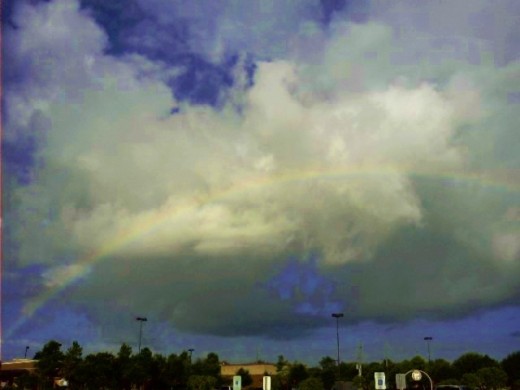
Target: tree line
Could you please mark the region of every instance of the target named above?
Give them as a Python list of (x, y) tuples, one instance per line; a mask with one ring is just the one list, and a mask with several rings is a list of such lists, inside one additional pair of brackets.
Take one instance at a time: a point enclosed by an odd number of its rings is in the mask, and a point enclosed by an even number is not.
[[(83, 356), (83, 349), (75, 340), (66, 351), (62, 351), (62, 344), (52, 339), (39, 351), (33, 357), (38, 360), (36, 373), (25, 373), (16, 379), (12, 387), (32, 389), (53, 389), (55, 378), (66, 378), (69, 390), (129, 390), (133, 389), (156, 390), (211, 390), (230, 383), (228, 378), (223, 378), (220, 374), (221, 362), (217, 353), (210, 353), (204, 358), (198, 358), (193, 362), (189, 350), (165, 356), (145, 348), (135, 354), (130, 345), (122, 344), (117, 353), (99, 352)], [(374, 372), (384, 372), (387, 379), (387, 389), (395, 389), (395, 375), (417, 369), (427, 372), (436, 384), (458, 384), (465, 385), (475, 390), (496, 390), (508, 387), (515, 390), (520, 390), (520, 350), (499, 361), (488, 356), (474, 352), (464, 354), (452, 362), (442, 359), (433, 360), (429, 362), (419, 356), (399, 362), (388, 361), (364, 363), (360, 366), (355, 363), (343, 362), (338, 366), (336, 360), (330, 357), (323, 357), (316, 366), (309, 366), (297, 361), (290, 362), (280, 355), (276, 363), (277, 374), (272, 377), (272, 390), (330, 390), (337, 380), (353, 382), (358, 389), (365, 390), (374, 389)], [(415, 383), (408, 378), (409, 388), (420, 390), (429, 389), (430, 384), (426, 377)], [(249, 371), (242, 369), (235, 373), (241, 376), (243, 388), (251, 385), (252, 381)]]
[[(520, 390), (520, 351), (509, 355), (500, 362), (488, 356), (473, 352), (467, 353), (462, 355), (451, 363), (444, 359), (437, 359), (429, 362), (419, 356), (399, 362), (394, 362), (388, 359), (381, 362), (375, 362), (359, 365), (355, 363), (343, 362), (338, 366), (335, 359), (328, 357), (321, 358), (318, 366), (309, 368), (300, 363), (289, 363), (280, 356), (277, 365), (277, 376), (278, 390), (286, 388), (288, 389), (296, 387), (300, 390), (329, 390), (338, 379), (342, 381), (351, 381), (358, 389), (371, 390), (375, 388), (374, 379), (374, 372), (385, 372), (387, 389), (396, 389), (395, 378), (398, 373), (404, 374), (414, 369), (422, 370), (428, 373), (435, 385), (447, 384), (464, 385), (475, 390), (496, 390), (508, 387), (515, 390)], [(430, 384), (428, 378), (424, 377), (418, 382), (414, 382), (407, 376), (408, 388), (421, 390), (430, 389)]]

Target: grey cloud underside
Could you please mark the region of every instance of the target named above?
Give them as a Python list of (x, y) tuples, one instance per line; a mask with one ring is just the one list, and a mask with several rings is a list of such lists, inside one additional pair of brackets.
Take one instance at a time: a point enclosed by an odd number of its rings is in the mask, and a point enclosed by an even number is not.
[[(105, 312), (103, 321), (109, 323), (128, 316), (128, 313), (145, 313), (156, 321), (169, 321), (180, 331), (225, 336), (242, 336), (261, 335), (273, 338), (292, 338), (301, 336), (323, 323), (323, 319), (304, 315), (295, 315), (291, 301), (280, 300), (278, 295), (268, 290), (264, 285), (264, 275), (269, 275), (270, 262), (243, 254), (242, 258), (225, 261), (221, 259), (210, 261), (206, 259), (184, 256), (180, 259), (170, 258), (154, 258), (146, 260), (155, 263), (153, 268), (140, 265), (138, 259), (132, 259), (125, 269), (119, 269), (122, 259), (107, 262), (99, 266), (98, 271), (75, 293), (75, 303), (97, 317), (100, 310)], [(110, 304), (114, 310), (109, 314), (102, 303), (98, 308), (90, 302), (102, 302), (110, 296)], [(121, 279), (125, 280), (127, 287), (123, 288), (119, 282), (113, 283)], [(255, 263), (255, 270), (250, 265)]]
[[(176, 77), (178, 69), (148, 57), (106, 55), (106, 34), (73, 2), (57, 1), (20, 7), (19, 29), (10, 31), (12, 64), (26, 64), (16, 81), (6, 85), (8, 119), (6, 135), (9, 143), (23, 146), (30, 139), (35, 149), (29, 184), (21, 185), (13, 180), (7, 184), (10, 253), (16, 253), (13, 269), (45, 268), (38, 289), (56, 291), (67, 285), (66, 293), (58, 297), (62, 305), (84, 309), (94, 321), (107, 323), (107, 332), (117, 333), (118, 318), (126, 313), (145, 313), (182, 331), (218, 335), (263, 335), (273, 338), (298, 337), (330, 323), (330, 310), (345, 310), (349, 323), (367, 320), (399, 322), (421, 317), (444, 320), (513, 301), (518, 297), (520, 274), (518, 108), (509, 98), (520, 89), (519, 64), (512, 62), (499, 67), (484, 61), (474, 63), (464, 56), (436, 61), (435, 31), (426, 41), (400, 37), (382, 20), (358, 26), (334, 19), (326, 29), (308, 21), (302, 28), (297, 16), (303, 3), (291, 11), (292, 21), (284, 32), (294, 37), (294, 51), (268, 53), (273, 61), (259, 61), (252, 87), (240, 62), (233, 68), (234, 83), (227, 103), (220, 108), (184, 104), (177, 115), (168, 114), (177, 103), (163, 80)], [(217, 43), (200, 36), (202, 53), (217, 64), (222, 47), (239, 51), (243, 44), (230, 39), (237, 26), (229, 24)], [(221, 13), (218, 20), (229, 20), (235, 8)], [(36, 73), (36, 60), (47, 64)], [(149, 7), (161, 9), (159, 2), (149, 2)], [(255, 42), (261, 52), (265, 41)], [(515, 29), (506, 23), (509, 35)]]
[[(489, 235), (478, 225), (489, 223), (495, 213), (501, 214), (507, 207), (508, 199), (498, 201), (496, 194), (485, 191), (475, 203), (467, 202), (468, 197), (475, 196), (475, 184), (464, 188), (447, 189), (441, 179), (418, 179), (416, 183), (418, 191), (424, 193), (425, 212), (433, 216), (424, 220), (421, 227), (407, 226), (395, 230), (375, 251), (373, 258), (365, 262), (320, 267), (320, 272), (334, 287), (329, 299), (341, 303), (339, 307), (348, 314), (345, 320), (352, 323), (369, 320), (393, 323), (419, 318), (438, 320), (461, 317), (470, 313), (505, 302), (517, 295), (519, 267), (517, 262), (501, 264), (494, 259), (491, 242), (487, 242)], [(191, 258), (187, 255), (167, 258), (132, 259), (119, 273), (115, 273), (121, 260), (102, 264), (87, 284), (89, 292), (77, 290), (95, 302), (109, 295), (112, 300), (135, 311), (151, 313), (160, 319), (170, 321), (181, 331), (228, 336), (261, 334), (272, 338), (297, 337), (327, 323), (329, 312), (300, 313), (297, 309), (304, 301), (312, 304), (314, 297), (303, 292), (291, 294), (285, 298), (266, 287), (270, 279), (276, 276), (279, 262), (272, 259), (255, 259), (245, 254), (227, 258)], [(123, 287), (114, 280), (124, 280), (127, 285)], [(485, 217), (485, 204), (492, 204)]]
[[(359, 298), (354, 305), (355, 313), (366, 318), (377, 318), (384, 321), (405, 320), (420, 317), (438, 320), (463, 316), (475, 310), (491, 306), (516, 295), (518, 288), (517, 277), (519, 270), (518, 263), (500, 264), (495, 261), (489, 232), (484, 232), (475, 226), (486, 224), (485, 218), (474, 216), (483, 212), (481, 203), (467, 205), (466, 202), (454, 202), (454, 194), (445, 194), (445, 189), (437, 199), (435, 207), (426, 208), (426, 212), (434, 212), (435, 217), (425, 218), (423, 227), (417, 228), (405, 227), (395, 232), (379, 249), (370, 266), (357, 265), (351, 270), (355, 283), (360, 287)], [(466, 199), (474, 195), (470, 189), (464, 195)], [(445, 213), (440, 213), (442, 208), (448, 208)], [(430, 191), (430, 197), (436, 191)], [(494, 203), (497, 199), (489, 198)]]

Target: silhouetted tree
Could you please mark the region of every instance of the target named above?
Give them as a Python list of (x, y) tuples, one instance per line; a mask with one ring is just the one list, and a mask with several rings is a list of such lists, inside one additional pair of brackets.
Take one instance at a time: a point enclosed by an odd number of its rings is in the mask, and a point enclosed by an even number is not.
[(457, 376), (457, 374), (451, 363), (446, 360), (442, 359), (436, 359), (430, 363), (428, 372), (435, 383), (439, 383), (448, 380)]
[(190, 367), (191, 365), (188, 353), (184, 350), (180, 355), (172, 354), (168, 356), (167, 363), (167, 373), (169, 380), (170, 385), (175, 389), (185, 389), (187, 386), (188, 379), (191, 369)]
[(295, 363), (293, 364), (292, 364), (289, 370), (289, 382), (291, 386), (291, 387), (295, 388), (304, 380), (308, 378), (308, 374), (305, 365), (304, 365), (300, 363)]
[(277, 375), (272, 378), (272, 386), (273, 390), (287, 390), (290, 388), (289, 377), (290, 363), (285, 359), (283, 355), (279, 355), (276, 365), (277, 371)]
[(427, 362), (423, 357), (419, 356), (414, 356), (410, 361), (411, 367), (409, 368), (413, 369), (426, 370)]
[(147, 387), (152, 378), (153, 364), (154, 366), (152, 351), (148, 347), (144, 347), (137, 355), (132, 356), (132, 383), (140, 387)]
[(472, 389), (480, 389), (480, 380), (477, 374), (475, 373), (467, 373), (462, 375), (461, 382), (463, 385), (467, 386)]
[[(358, 375), (358, 371), (356, 367), (356, 363), (348, 362), (341, 362), (340, 364), (340, 368), (339, 372), (341, 377), (337, 379), (339, 380), (344, 381), (351, 381), (354, 377)], [(337, 373), (337, 368), (336, 371)]]
[(188, 389), (193, 390), (212, 390), (216, 386), (217, 380), (214, 376), (200, 375), (191, 375), (188, 380)]
[(84, 360), (83, 370), (84, 380), (84, 384), (87, 390), (112, 389), (117, 388), (117, 380), (116, 359), (113, 354), (106, 352), (99, 352), (99, 353), (87, 355)]
[(246, 387), (252, 384), (253, 382), (253, 380), (248, 370), (247, 370), (243, 368), (239, 368), (241, 369), (237, 370), (236, 375), (237, 375), (241, 377), (241, 383), (242, 387)]
[(321, 359), (319, 363), (321, 370), (320, 377), (323, 385), (326, 389), (330, 389), (333, 385), (336, 379), (337, 371), (336, 362), (332, 357), (326, 356)]
[(501, 366), (503, 370), (507, 373), (508, 377), (508, 385), (516, 388), (520, 389), (520, 350), (509, 355), (501, 361)]
[(68, 381), (69, 385), (69, 389), (74, 390), (79, 389), (81, 384), (83, 380), (82, 369), (83, 369), (82, 365), (83, 361), (82, 356), (82, 348), (77, 341), (73, 341), (71, 346), (64, 355), (62, 371), (61, 373), (64, 378)]
[(153, 362), (151, 374), (151, 380), (149, 381), (148, 388), (155, 390), (165, 390), (171, 388), (169, 381), (168, 371), (167, 360), (163, 355), (159, 354), (155, 354), (153, 357)]
[(119, 389), (124, 390), (128, 390), (131, 388), (132, 380), (133, 363), (132, 358), (132, 348), (127, 343), (123, 343), (120, 348), (117, 354), (115, 363), (116, 369), (116, 379)]
[(287, 366), (290, 364), (284, 357), (283, 355), (279, 355), (277, 361), (276, 366), (277, 372), (281, 371)]
[(499, 367), (484, 367), (475, 372), (467, 373), (462, 376), (462, 383), (465, 385), (477, 390), (494, 390), (505, 387), (507, 383), (507, 376), (506, 372)]
[(409, 360), (404, 360), (398, 363), (397, 364), (399, 371), (399, 372), (404, 373), (408, 372), (409, 370), (416, 369), (425, 370), (427, 362), (420, 356), (416, 356)]
[(306, 379), (302, 381), (301, 381), (298, 387), (299, 390), (324, 390), (324, 386), (323, 383), (320, 378), (316, 377), (310, 377)]
[(495, 367), (499, 366), (498, 362), (487, 355), (483, 355), (478, 353), (472, 352), (464, 354), (454, 361), (452, 365), (456, 372), (458, 377), (462, 377), (465, 374), (472, 373), (476, 373), (479, 369), (487, 367)]
[(218, 355), (215, 353), (209, 353), (205, 359), (198, 359), (192, 366), (192, 373), (195, 375), (210, 376), (214, 377), (218, 379), (220, 376), (220, 364)]
[(36, 365), (39, 374), (41, 389), (52, 389), (53, 387), (54, 378), (60, 375), (63, 363), (64, 355), (61, 349), (61, 344), (54, 340), (52, 340), (45, 344), (41, 351), (37, 351), (34, 358), (39, 361)]
[(478, 370), (476, 374), (479, 378), (481, 385), (481, 389), (492, 390), (496, 390), (505, 387), (508, 381), (508, 377), (506, 373), (502, 368), (498, 367), (485, 367)]

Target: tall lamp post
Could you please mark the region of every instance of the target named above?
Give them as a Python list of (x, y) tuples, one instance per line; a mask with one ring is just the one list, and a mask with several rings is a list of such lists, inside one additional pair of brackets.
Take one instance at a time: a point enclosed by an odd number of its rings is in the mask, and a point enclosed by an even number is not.
[(136, 320), (140, 322), (139, 336), (138, 347), (138, 351), (140, 354), (141, 348), (142, 334), (142, 330), (143, 322), (147, 322), (147, 318), (145, 317), (136, 317)]
[(337, 341), (337, 358), (338, 376), (338, 380), (340, 380), (340, 354), (339, 335), (339, 318), (345, 317), (343, 313), (332, 313), (332, 315), (331, 316), (336, 319)]
[(27, 357), (27, 353), (30, 347), (28, 346), (26, 346), (25, 349), (24, 357), (26, 360)]
[(189, 362), (191, 365), (192, 359), (192, 354), (194, 350), (193, 348), (189, 348), (188, 350), (189, 354)]
[(430, 346), (430, 342), (434, 339), (430, 336), (426, 336), (428, 337), (424, 337), (424, 341), (425, 340), (427, 344), (428, 358), (428, 364), (432, 363), (431, 362)]

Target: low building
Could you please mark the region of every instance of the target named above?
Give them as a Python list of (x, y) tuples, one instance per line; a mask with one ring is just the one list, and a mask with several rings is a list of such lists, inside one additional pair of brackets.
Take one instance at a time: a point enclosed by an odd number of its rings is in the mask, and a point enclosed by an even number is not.
[(24, 374), (35, 373), (36, 369), (37, 360), (27, 359), (14, 359), (11, 361), (1, 362), (0, 371), (0, 381), (3, 387), (6, 384), (13, 384), (14, 379)]
[(251, 385), (247, 386), (249, 388), (262, 388), (263, 384), (263, 376), (274, 376), (277, 372), (276, 365), (271, 363), (258, 362), (254, 363), (234, 364), (226, 362), (221, 362), (221, 375), (223, 378), (231, 383), (233, 376), (235, 376), (238, 370), (242, 369), (248, 371), (253, 381)]

